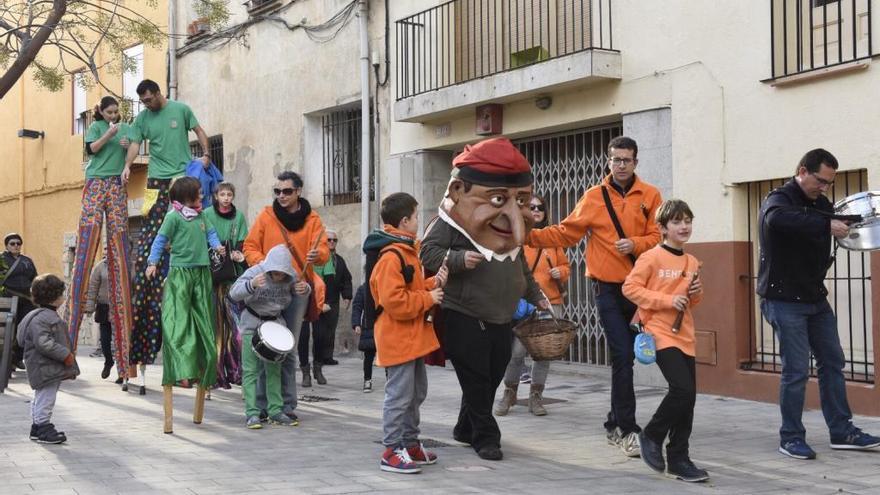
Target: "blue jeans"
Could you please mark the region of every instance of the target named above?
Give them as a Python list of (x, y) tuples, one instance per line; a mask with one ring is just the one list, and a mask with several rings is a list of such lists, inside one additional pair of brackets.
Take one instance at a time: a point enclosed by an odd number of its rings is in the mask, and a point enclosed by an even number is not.
[(629, 325), (636, 311), (636, 306), (623, 295), (621, 290), (622, 284), (594, 281), (596, 294), (596, 305), (610, 351), (612, 364), (611, 397), (611, 408), (604, 426), (608, 432), (619, 426), (623, 434), (642, 431), (636, 422), (636, 403), (633, 380), (634, 352), (633, 348), (636, 334), (630, 329)]
[(836, 318), (827, 300), (815, 303), (801, 303), (762, 299), (761, 304), (762, 314), (771, 325), (779, 342), (782, 367), (779, 402), (782, 418), (780, 433), (782, 443), (795, 439), (805, 440), (805, 428), (802, 422), (806, 384), (809, 378), (810, 352), (816, 357), (821, 408), (832, 439), (843, 438), (854, 428), (851, 422), (852, 414), (847, 400), (844, 373), (845, 357), (839, 341)]

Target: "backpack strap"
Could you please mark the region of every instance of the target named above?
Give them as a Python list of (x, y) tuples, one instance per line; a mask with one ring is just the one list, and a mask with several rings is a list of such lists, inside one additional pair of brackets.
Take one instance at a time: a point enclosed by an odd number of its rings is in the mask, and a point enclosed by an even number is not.
[[(398, 258), (401, 265), (401, 269), (400, 271), (406, 284), (408, 285), (413, 282), (414, 277), (415, 267), (406, 263), (402, 254), (400, 251), (391, 247), (386, 247), (380, 251), (379, 255), (376, 262), (378, 264), (379, 259), (385, 254), (392, 251)], [(377, 320), (384, 309), (381, 304), (376, 304), (375, 316)], [(376, 300), (373, 298), (374, 304)]]
[[(626, 237), (616, 213), (614, 209), (608, 192), (606, 187), (602, 184), (601, 188), (604, 202), (610, 218), (615, 229), (620, 239), (625, 239)], [(628, 256), (632, 263), (635, 264), (636, 258), (631, 252)]]

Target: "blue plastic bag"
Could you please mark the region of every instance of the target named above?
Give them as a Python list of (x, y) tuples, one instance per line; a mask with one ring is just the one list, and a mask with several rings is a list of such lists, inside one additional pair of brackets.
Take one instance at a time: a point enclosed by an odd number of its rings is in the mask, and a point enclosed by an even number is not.
[(653, 336), (645, 332), (641, 332), (635, 337), (634, 347), (635, 359), (642, 364), (653, 364), (656, 360), (656, 343)]

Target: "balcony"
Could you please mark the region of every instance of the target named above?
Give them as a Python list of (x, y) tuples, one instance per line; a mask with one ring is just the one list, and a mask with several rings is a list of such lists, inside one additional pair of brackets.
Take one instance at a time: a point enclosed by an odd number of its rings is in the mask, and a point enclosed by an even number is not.
[(423, 122), (435, 120), (481, 103), (511, 101), (562, 88), (606, 80), (620, 80), (620, 53), (613, 48), (611, 0), (454, 0), (396, 21), (397, 58), (395, 120), (407, 122)]
[(774, 85), (800, 81), (825, 74), (864, 68), (870, 63), (870, 59), (878, 55), (872, 43), (873, 11), (880, 0), (771, 0), (771, 78), (763, 80)]

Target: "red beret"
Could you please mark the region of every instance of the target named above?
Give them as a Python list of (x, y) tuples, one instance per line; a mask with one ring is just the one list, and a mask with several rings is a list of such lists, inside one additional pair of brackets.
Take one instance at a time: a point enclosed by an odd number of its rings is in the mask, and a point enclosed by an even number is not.
[(493, 138), (470, 145), (466, 145), (463, 152), (454, 158), (452, 176), (459, 179), (485, 186), (520, 187), (532, 184), (534, 180), (529, 162), (521, 152), (507, 138)]

